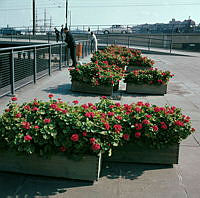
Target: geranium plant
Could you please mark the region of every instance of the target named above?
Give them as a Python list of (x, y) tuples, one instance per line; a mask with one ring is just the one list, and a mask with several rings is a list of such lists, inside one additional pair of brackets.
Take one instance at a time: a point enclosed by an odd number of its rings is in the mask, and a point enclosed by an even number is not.
[(89, 84), (93, 86), (105, 85), (108, 86), (113, 86), (117, 85), (122, 78), (123, 78), (124, 72), (122, 69), (115, 65), (109, 65), (107, 61), (97, 61), (93, 63), (92, 62), (84, 65), (79, 65), (75, 68), (73, 68), (69, 69), (72, 80), (77, 81), (84, 82)]
[(35, 153), (42, 156), (49, 156), (61, 152), (69, 156), (91, 154), (96, 155), (101, 152), (107, 152), (111, 154), (112, 148), (121, 145), (131, 142), (138, 144), (146, 144), (152, 147), (158, 148), (176, 143), (178, 143), (194, 131), (191, 126), (190, 117), (183, 115), (180, 109), (172, 106), (159, 107), (148, 103), (139, 102), (131, 104), (125, 104), (115, 103), (103, 97), (100, 101), (95, 104), (90, 103), (79, 105), (76, 100), (70, 104), (58, 99), (53, 99), (53, 95), (49, 94), (50, 100), (46, 102), (36, 99), (30, 102), (18, 106), (14, 97), (0, 118), (0, 145), (5, 148), (15, 150), (22, 153), (30, 154)]
[(156, 85), (167, 84), (170, 78), (174, 77), (173, 76), (170, 71), (165, 71), (159, 70), (156, 68), (148, 70), (136, 70), (129, 73), (125, 76), (124, 81), (125, 83), (129, 82), (137, 84), (143, 84)]
[(122, 105), (119, 103), (115, 103), (107, 99), (103, 99), (99, 104), (98, 102), (97, 107), (103, 111), (105, 115), (113, 115), (105, 122), (110, 125), (110, 129), (114, 128), (121, 138), (120, 144), (122, 145), (131, 142), (140, 145), (146, 144), (144, 145), (155, 148), (160, 148), (179, 143), (194, 131), (196, 130), (191, 126), (190, 117), (182, 114), (181, 109), (174, 106), (167, 106), (161, 107), (140, 101), (135, 103)]

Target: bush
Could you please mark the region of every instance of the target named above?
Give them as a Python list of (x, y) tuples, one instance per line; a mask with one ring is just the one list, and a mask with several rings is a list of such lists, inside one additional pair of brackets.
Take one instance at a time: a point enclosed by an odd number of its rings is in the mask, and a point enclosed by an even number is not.
[(8, 104), (8, 107), (0, 118), (0, 146), (6, 149), (12, 149), (23, 153), (30, 154), (35, 153), (42, 156), (49, 156), (56, 153), (62, 152), (69, 156), (91, 154), (97, 155), (99, 152), (111, 154), (112, 148), (130, 142), (137, 144), (146, 144), (151, 147), (159, 148), (173, 144), (178, 143), (189, 135), (195, 130), (191, 126), (190, 117), (183, 115), (180, 109), (172, 106), (159, 107), (148, 103), (139, 102), (128, 105), (128, 104), (121, 105), (120, 103), (115, 103), (103, 97), (100, 101), (95, 104), (90, 103), (81, 105), (78, 105), (78, 101), (73, 101), (71, 105), (59, 99), (53, 99), (53, 95), (49, 94), (50, 99), (47, 103), (36, 99), (30, 102), (19, 105), (15, 102), (16, 98)]
[(143, 84), (156, 85), (167, 84), (170, 78), (174, 77), (173, 76), (170, 72), (171, 71), (166, 71), (158, 70), (156, 67), (155, 69), (145, 70), (136, 70), (129, 73), (125, 76), (124, 81), (125, 83), (130, 82), (137, 84)]

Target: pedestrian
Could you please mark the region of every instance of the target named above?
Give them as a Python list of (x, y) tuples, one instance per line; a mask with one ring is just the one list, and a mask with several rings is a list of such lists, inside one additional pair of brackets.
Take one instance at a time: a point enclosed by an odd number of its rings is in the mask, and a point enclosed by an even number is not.
[(67, 27), (64, 28), (65, 38), (65, 42), (66, 42), (68, 47), (70, 50), (70, 54), (73, 64), (72, 62), (72, 67), (76, 67), (77, 64), (76, 59), (76, 46), (74, 38), (72, 34)]
[(60, 41), (59, 40), (59, 30), (58, 32), (57, 28), (54, 28), (56, 36), (56, 42)]
[(92, 44), (93, 48), (92, 46), (93, 50), (92, 51), (96, 52), (98, 50), (97, 47), (97, 40), (96, 35), (92, 32), (91, 31), (91, 35), (92, 39), (91, 37)]
[(61, 27), (61, 32), (60, 30), (61, 38), (62, 43), (64, 39), (64, 29), (62, 24)]

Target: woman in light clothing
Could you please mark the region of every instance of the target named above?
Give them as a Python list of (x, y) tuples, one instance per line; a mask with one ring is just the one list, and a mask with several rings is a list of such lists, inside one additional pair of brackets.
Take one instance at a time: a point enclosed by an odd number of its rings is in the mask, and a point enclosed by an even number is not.
[(97, 40), (96, 35), (92, 32), (91, 31), (91, 36), (92, 36), (91, 40), (93, 44), (94, 48), (95, 53), (98, 49), (97, 48)]

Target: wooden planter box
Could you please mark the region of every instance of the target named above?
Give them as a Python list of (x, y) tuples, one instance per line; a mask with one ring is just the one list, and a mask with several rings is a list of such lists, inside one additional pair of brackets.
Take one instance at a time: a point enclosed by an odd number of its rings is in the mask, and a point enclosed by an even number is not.
[(119, 147), (114, 150), (111, 157), (107, 157), (106, 156), (105, 161), (116, 162), (121, 162), (138, 163), (157, 164), (178, 164), (179, 150), (179, 144), (172, 145), (167, 148), (160, 149), (156, 149), (150, 148), (146, 146), (139, 146), (132, 143), (128, 144), (123, 146), (124, 147)]
[(101, 164), (101, 154), (99, 157), (93, 156), (87, 155), (89, 156), (85, 156), (80, 160), (72, 160), (61, 154), (52, 156), (50, 159), (45, 159), (36, 155), (20, 155), (15, 152), (7, 151), (0, 151), (0, 171), (13, 172), (26, 174), (37, 175), (57, 177), (65, 178), (76, 179), (91, 181), (98, 180), (100, 174)]
[(141, 84), (136, 84), (129, 82), (127, 82), (126, 85), (126, 92), (129, 93), (134, 93), (151, 94), (157, 94), (162, 95), (167, 93), (167, 85), (162, 85), (164, 84), (158, 85), (153, 85), (143, 84), (139, 85)]
[(71, 90), (75, 92), (93, 93), (95, 94), (106, 95), (112, 95), (113, 93), (113, 86), (104, 86), (102, 85), (94, 87), (89, 84), (83, 82), (73, 81), (72, 80)]
[(151, 67), (137, 66), (128, 66), (126, 70), (127, 72), (131, 72), (135, 70), (147, 70), (151, 69)]

